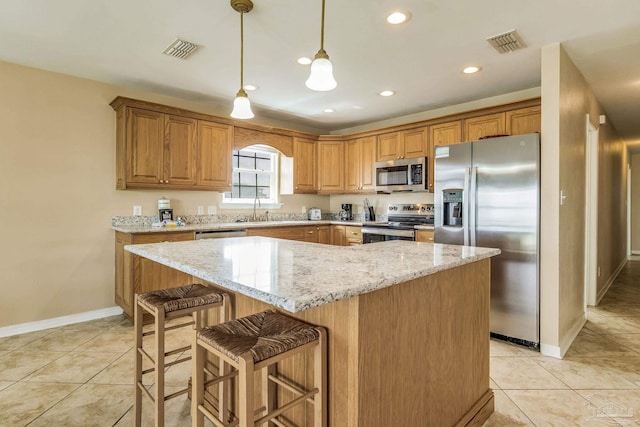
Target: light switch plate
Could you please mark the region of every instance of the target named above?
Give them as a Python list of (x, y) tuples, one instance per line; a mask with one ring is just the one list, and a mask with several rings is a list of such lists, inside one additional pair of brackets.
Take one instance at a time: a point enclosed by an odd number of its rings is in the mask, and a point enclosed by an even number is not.
[(200, 215), (204, 215), (204, 206), (198, 206), (197, 209), (197, 214)]
[(306, 206), (302, 206), (301, 209), (301, 213), (307, 213), (307, 209)]
[(138, 205), (134, 205), (133, 210), (133, 215), (136, 216), (142, 216), (142, 206)]
[(215, 205), (211, 205), (207, 207), (207, 211), (208, 215), (216, 215), (217, 211), (217, 207)]

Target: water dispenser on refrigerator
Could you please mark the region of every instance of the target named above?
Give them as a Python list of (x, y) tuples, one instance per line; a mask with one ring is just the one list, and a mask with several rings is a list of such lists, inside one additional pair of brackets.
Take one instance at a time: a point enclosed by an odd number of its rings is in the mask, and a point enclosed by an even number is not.
[(444, 189), (443, 192), (442, 216), (443, 220), (443, 226), (458, 227), (463, 227), (463, 189)]

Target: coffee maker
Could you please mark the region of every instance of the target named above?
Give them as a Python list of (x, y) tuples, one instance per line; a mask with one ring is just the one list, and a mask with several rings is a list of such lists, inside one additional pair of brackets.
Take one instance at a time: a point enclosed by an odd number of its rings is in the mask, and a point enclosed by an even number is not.
[(353, 220), (353, 215), (352, 204), (341, 204), (340, 219), (340, 220), (347, 221)]

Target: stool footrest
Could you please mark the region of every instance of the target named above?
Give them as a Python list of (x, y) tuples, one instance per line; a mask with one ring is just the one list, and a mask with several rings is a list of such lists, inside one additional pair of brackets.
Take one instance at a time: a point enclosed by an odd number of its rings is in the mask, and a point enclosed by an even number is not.
[(255, 420), (255, 424), (260, 425), (274, 418), (288, 410), (297, 405), (305, 402), (309, 398), (319, 392), (319, 388), (314, 388), (314, 389), (280, 407), (272, 412), (265, 415), (257, 420)]
[(187, 388), (180, 390), (171, 394), (165, 396), (163, 400), (167, 401), (174, 398), (186, 393), (188, 393), (190, 389), (188, 386)]
[[(279, 385), (295, 394), (299, 396), (303, 395), (307, 392), (296, 386), (284, 378), (280, 376), (269, 375), (268, 378), (273, 382)], [(313, 403), (313, 398), (309, 397), (308, 400), (311, 403)]]
[(188, 346), (186, 346), (169, 351), (170, 352), (165, 352), (164, 356), (166, 357), (169, 356), (176, 354), (181, 353), (192, 348), (191, 347), (190, 345)]
[(153, 396), (149, 390), (140, 382), (137, 382), (137, 387), (142, 391), (143, 391), (146, 396), (153, 402), (155, 401), (155, 400)]

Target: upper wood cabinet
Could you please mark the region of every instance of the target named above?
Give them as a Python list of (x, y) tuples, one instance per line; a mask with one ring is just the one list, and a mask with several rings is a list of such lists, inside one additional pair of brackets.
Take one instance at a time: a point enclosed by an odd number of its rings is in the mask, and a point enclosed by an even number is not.
[(230, 126), (204, 121), (198, 121), (197, 173), (197, 185), (201, 187), (220, 188), (226, 189), (231, 187), (231, 182), (232, 166), (231, 159), (233, 135), (233, 128)]
[(428, 138), (426, 126), (420, 128), (378, 135), (377, 144), (377, 161), (385, 161), (406, 158), (426, 157), (428, 153)]
[(342, 141), (320, 141), (318, 144), (318, 193), (324, 194), (339, 193), (343, 193), (345, 189), (344, 180), (345, 146)]
[(179, 115), (129, 106), (116, 99), (113, 105), (117, 113), (116, 168), (117, 182), (116, 189), (139, 188), (150, 188), (227, 191), (231, 184), (231, 154), (233, 138), (233, 126), (203, 121)]
[(441, 123), (429, 126), (429, 179), (429, 192), (434, 192), (434, 180), (435, 176), (434, 172), (435, 168), (435, 147), (455, 144), (463, 142), (462, 137), (462, 120), (456, 120), (449, 122)]
[(194, 185), (196, 181), (196, 163), (197, 159), (196, 152), (196, 139), (197, 121), (193, 119), (169, 115), (164, 114), (164, 121), (165, 126), (164, 139), (164, 184)]
[(367, 137), (350, 140), (345, 143), (345, 193), (362, 193), (375, 191), (374, 172), (376, 153), (376, 136)]
[(317, 193), (316, 167), (316, 156), (317, 144), (315, 140), (300, 138), (294, 138), (294, 193)]
[(500, 135), (504, 135), (506, 131), (505, 128), (505, 113), (505, 112), (492, 114), (469, 118), (463, 121), (464, 131), (464, 141), (474, 141), (487, 136)]
[(506, 112), (506, 133), (510, 135), (519, 135), (537, 132), (541, 132), (541, 106), (535, 106)]

